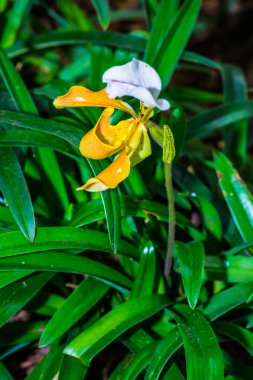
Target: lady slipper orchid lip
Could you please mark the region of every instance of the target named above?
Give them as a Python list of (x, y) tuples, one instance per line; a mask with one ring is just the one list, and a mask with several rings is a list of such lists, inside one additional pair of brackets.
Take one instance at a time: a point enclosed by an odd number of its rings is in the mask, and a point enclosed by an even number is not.
[[(103, 82), (108, 83), (105, 89), (95, 92), (80, 86), (73, 86), (68, 93), (62, 96), (58, 96), (53, 103), (56, 108), (73, 107), (105, 107), (105, 108), (95, 126), (82, 138), (79, 146), (80, 152), (84, 157), (95, 159), (103, 159), (111, 156), (115, 154), (117, 155), (113, 162), (104, 170), (94, 178), (90, 178), (86, 183), (76, 190), (97, 191), (103, 191), (110, 188), (114, 188), (128, 176), (130, 172), (130, 167), (137, 164), (151, 154), (151, 146), (146, 124), (149, 118), (153, 116), (153, 108), (157, 107), (162, 110), (169, 109), (169, 103), (163, 99), (158, 99), (161, 89), (161, 81), (159, 76), (153, 68), (147, 64), (134, 58), (132, 61), (124, 65), (113, 67), (105, 72), (103, 76)], [(140, 100), (140, 113), (138, 116), (129, 104), (114, 98), (129, 95)], [(119, 109), (131, 115), (131, 118), (121, 121), (115, 125), (111, 125), (110, 119), (115, 109)]]
[(122, 97), (127, 95), (138, 99), (146, 105), (150, 107), (156, 107), (162, 110), (167, 110), (170, 106), (168, 101), (164, 99), (158, 99), (162, 87), (161, 80), (155, 69), (146, 63), (134, 58), (132, 61), (124, 65), (112, 67), (105, 72), (102, 79), (104, 83), (107, 83), (106, 92), (110, 98)]

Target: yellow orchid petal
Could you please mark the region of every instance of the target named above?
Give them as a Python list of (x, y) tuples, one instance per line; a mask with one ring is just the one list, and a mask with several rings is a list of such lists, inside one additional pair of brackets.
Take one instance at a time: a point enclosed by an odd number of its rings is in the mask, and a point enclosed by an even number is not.
[(102, 114), (95, 127), (84, 136), (81, 141), (79, 147), (81, 154), (85, 157), (95, 159), (102, 159), (110, 156), (122, 149), (130, 138), (134, 130), (134, 124), (135, 120), (133, 119), (124, 120), (120, 122), (115, 126), (110, 124), (110, 118), (114, 111), (114, 108), (108, 107)]
[(114, 188), (122, 181), (129, 176), (130, 170), (130, 161), (127, 155), (127, 149), (125, 149), (112, 163), (95, 178), (92, 178), (87, 181), (86, 184), (76, 190), (84, 190), (92, 192), (97, 191), (103, 191), (109, 188)]
[(55, 99), (53, 103), (56, 108), (73, 107), (108, 107), (110, 106), (114, 108), (119, 109), (126, 112), (130, 114), (134, 117), (137, 117), (132, 107), (125, 102), (118, 100), (109, 98), (105, 90), (105, 89), (95, 92), (81, 86), (73, 86), (66, 95), (59, 96)]
[[(130, 142), (130, 146), (135, 146), (135, 149), (128, 153), (130, 159), (131, 167), (133, 167), (146, 158), (152, 153), (150, 140), (147, 129), (144, 125), (141, 125), (140, 127), (133, 136)], [(138, 140), (138, 145), (137, 143)]]

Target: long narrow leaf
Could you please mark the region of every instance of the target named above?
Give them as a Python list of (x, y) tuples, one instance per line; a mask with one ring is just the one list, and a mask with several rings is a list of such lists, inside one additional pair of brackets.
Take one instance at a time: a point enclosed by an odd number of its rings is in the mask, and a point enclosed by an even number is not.
[(220, 106), (210, 110), (204, 112), (199, 115), (193, 117), (189, 120), (188, 127), (187, 139), (191, 139), (197, 137), (204, 137), (209, 135), (218, 129), (222, 129), (230, 125), (253, 117), (253, 102), (239, 102), (235, 104), (229, 104)]
[(21, 167), (13, 150), (8, 148), (0, 148), (0, 165), (1, 169), (0, 174), (0, 189), (21, 231), (28, 240), (33, 241), (35, 236), (35, 221), (32, 203), (25, 179)]
[(158, 312), (168, 304), (168, 300), (166, 296), (158, 295), (152, 295), (132, 300), (120, 305), (108, 313), (95, 324), (82, 333), (67, 346), (64, 352), (72, 356), (80, 358), (85, 365), (89, 365), (92, 358), (111, 342), (128, 329), (142, 321), (147, 319)]
[(210, 325), (204, 317), (198, 311), (191, 311), (186, 305), (176, 305), (174, 309), (177, 314), (176, 319), (178, 323), (178, 326), (181, 332), (186, 356), (187, 374), (187, 380), (205, 380), (207, 379), (212, 380), (224, 380), (224, 366), (221, 351), (216, 337)]
[(53, 274), (49, 273), (43, 273), (39, 274), (34, 274), (28, 277), (25, 281), (21, 280), (4, 288), (0, 290), (0, 326), (2, 326), (22, 308), (26, 303), (32, 299), (45, 284), (49, 281)]
[(242, 237), (245, 242), (252, 239), (253, 233), (253, 199), (252, 195), (249, 191), (236, 170), (232, 166), (231, 162), (221, 153), (217, 153), (215, 156), (215, 166), (221, 189), (233, 219)]
[(41, 336), (40, 342), (40, 346), (48, 345), (58, 338), (91, 309), (106, 293), (109, 289), (109, 286), (103, 283), (97, 281), (91, 278), (88, 278), (81, 283), (68, 298), (64, 304), (54, 315), (47, 325)]
[[(84, 229), (79, 229), (71, 227), (42, 227), (37, 230), (36, 240), (31, 244), (18, 232), (9, 232), (1, 235), (1, 239), (0, 244), (1, 254), (0, 258), (34, 252), (44, 251), (54, 249), (79, 249), (83, 251), (88, 250), (93, 250), (111, 253), (111, 246), (107, 234), (99, 231)], [(138, 251), (134, 245), (122, 240), (119, 247), (119, 253), (122, 254), (129, 255), (136, 258), (139, 256)]]
[(170, 80), (185, 46), (192, 32), (196, 22), (200, 8), (201, 4), (201, 0), (186, 0), (177, 15), (162, 43), (158, 53), (153, 56), (148, 62), (154, 66), (158, 72), (161, 78), (164, 89)]
[[(224, 150), (225, 152), (235, 165), (240, 164), (245, 161), (246, 156), (247, 140), (247, 136), (248, 124), (246, 120), (240, 122), (235, 124), (224, 130), (224, 137), (225, 145)], [(235, 102), (239, 102), (247, 100), (247, 87), (246, 80), (242, 71), (237, 67), (233, 65), (222, 65), (222, 70), (221, 70), (223, 81), (225, 101), (227, 103)]]
[(161, 373), (166, 364), (175, 351), (177, 351), (183, 344), (181, 335), (177, 327), (167, 334), (169, 335), (161, 341), (156, 347), (150, 360), (150, 364), (148, 368), (145, 380), (158, 380)]
[(2, 46), (6, 48), (7, 47), (11, 45), (15, 42), (18, 32), (22, 26), (22, 24), (33, 3), (33, 0), (15, 0), (14, 3), (8, 13), (8, 17), (5, 26), (3, 30), (2, 39)]
[(191, 308), (194, 309), (197, 303), (199, 295), (202, 282), (204, 262), (204, 248), (201, 242), (195, 241), (187, 244), (177, 243), (176, 248), (180, 265), (183, 283), (188, 302)]
[(107, 281), (109, 284), (126, 293), (126, 289), (131, 288), (132, 283), (124, 274), (103, 264), (85, 257), (69, 254), (53, 252), (48, 253), (25, 254), (8, 258), (1, 258), (2, 270), (13, 270), (17, 271), (25, 269), (41, 271), (60, 272), (84, 274), (99, 278)]

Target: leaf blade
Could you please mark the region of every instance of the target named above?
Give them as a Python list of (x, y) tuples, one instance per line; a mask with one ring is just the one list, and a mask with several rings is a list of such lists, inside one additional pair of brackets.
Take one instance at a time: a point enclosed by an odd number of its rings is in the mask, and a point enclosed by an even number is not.
[(107, 345), (129, 328), (146, 319), (155, 314), (168, 304), (168, 300), (167, 297), (160, 295), (151, 295), (129, 301), (118, 306), (103, 317), (94, 325), (90, 327), (67, 346), (64, 352), (69, 355), (81, 358), (85, 365), (89, 365), (91, 359)]
[(1, 168), (0, 177), (0, 188), (6, 200), (18, 226), (23, 234), (28, 240), (33, 241), (35, 237), (35, 220), (33, 207), (28, 189), (21, 167), (13, 150), (8, 148), (0, 148), (0, 164)]
[(181, 269), (182, 279), (184, 287), (188, 302), (191, 308), (194, 309), (198, 301), (198, 299), (202, 282), (204, 263), (204, 248), (201, 242), (197, 241), (194, 241), (187, 244), (177, 243), (176, 248)]
[(185, 354), (186, 354), (187, 376), (187, 380), (203, 380), (207, 379), (212, 380), (224, 380), (224, 366), (221, 351), (216, 337), (211, 327), (205, 318), (199, 312), (190, 310), (186, 305), (176, 305), (174, 308), (177, 314), (174, 318), (177, 320), (184, 344)]

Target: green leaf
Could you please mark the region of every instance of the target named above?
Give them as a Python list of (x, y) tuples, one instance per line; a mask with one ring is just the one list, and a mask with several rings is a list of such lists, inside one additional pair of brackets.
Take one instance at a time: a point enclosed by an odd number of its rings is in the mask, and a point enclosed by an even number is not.
[(187, 128), (187, 122), (185, 113), (181, 107), (179, 106), (172, 106), (171, 109), (168, 124), (173, 134), (175, 145), (175, 153), (176, 153), (175, 157), (176, 159), (179, 155), (183, 147), (185, 139)]
[(251, 248), (253, 245), (253, 240), (250, 241), (245, 243), (243, 243), (238, 246), (232, 248), (224, 252), (224, 255), (229, 256), (234, 255), (242, 251), (248, 249), (246, 248)]
[(13, 150), (8, 148), (0, 148), (0, 165), (1, 169), (0, 174), (0, 189), (12, 213), (15, 220), (21, 231), (28, 240), (33, 241), (35, 236), (35, 221), (32, 203), (25, 179), (21, 167)]
[(82, 281), (82, 282), (73, 292), (67, 299), (63, 305), (54, 315), (47, 325), (41, 336), (40, 341), (40, 346), (44, 346), (50, 344), (57, 339), (63, 334), (82, 317), (104, 296), (109, 289), (109, 286), (103, 283), (91, 278), (86, 278), (88, 279)]
[[(224, 130), (224, 139), (225, 145), (224, 150), (225, 154), (229, 157), (236, 166), (240, 164), (245, 161), (246, 157), (247, 149), (247, 139), (248, 125), (247, 121), (242, 121), (235, 124)], [(237, 66), (231, 65), (227, 65), (223, 64), (221, 71), (223, 81), (225, 100), (226, 103), (239, 102), (247, 100), (247, 85), (246, 80), (243, 73)]]
[(106, 30), (108, 28), (110, 21), (110, 10), (109, 5), (107, 0), (92, 0), (92, 3), (95, 9), (100, 23), (103, 29), (104, 30)]
[[(93, 250), (111, 253), (111, 248), (107, 234), (99, 231), (84, 229), (79, 229), (71, 227), (43, 227), (38, 228), (35, 241), (31, 244), (25, 240), (19, 232), (9, 232), (1, 235), (0, 247), (1, 251), (1, 257), (17, 255), (26, 253), (51, 250), (52, 249), (68, 249)], [(139, 254), (137, 249), (131, 244), (122, 240), (120, 242), (118, 253), (125, 255), (131, 255), (131, 257), (138, 258)]]
[(47, 203), (51, 213), (55, 216), (63, 216), (66, 210), (69, 205), (69, 200), (67, 190), (59, 163), (54, 152), (51, 150), (43, 148), (39, 148), (36, 153), (36, 160), (39, 164), (40, 168), (40, 173), (42, 185), (41, 186), (41, 193)]
[(18, 281), (0, 290), (0, 326), (2, 326), (10, 319), (39, 292), (40, 289), (49, 281), (53, 274), (49, 273), (42, 273), (40, 274), (34, 274), (23, 280)]
[(89, 365), (91, 359), (105, 347), (125, 331), (137, 324), (147, 319), (164, 308), (169, 302), (166, 296), (158, 295), (151, 295), (135, 299), (133, 299), (118, 306), (103, 317), (96, 323), (88, 328), (68, 345), (64, 351), (67, 354), (81, 359), (85, 365)]
[(215, 153), (215, 166), (221, 189), (226, 202), (236, 226), (242, 237), (245, 242), (252, 239), (253, 233), (253, 198), (251, 194), (244, 183), (236, 170), (232, 166), (231, 162), (221, 153)]
[(168, 94), (170, 98), (171, 98), (175, 101), (182, 102), (187, 102), (192, 101), (200, 103), (221, 103), (225, 100), (223, 94), (200, 90), (192, 87), (178, 86), (171, 86), (168, 90)]
[(45, 326), (45, 321), (27, 322), (24, 326), (24, 322), (15, 321), (15, 323), (10, 324), (1, 328), (0, 346), (13, 346), (18, 345), (24, 343), (31, 342), (40, 338), (41, 332)]
[(0, 289), (16, 281), (33, 273), (33, 271), (25, 270), (23, 271), (16, 272), (10, 271), (5, 271), (0, 273)]
[(224, 379), (224, 368), (222, 354), (216, 337), (210, 325), (207, 321), (198, 311), (189, 309), (186, 305), (176, 305), (174, 309), (176, 313), (175, 317), (182, 336), (186, 358), (187, 374), (187, 379), (190, 380), (220, 380)]
[(135, 380), (149, 364), (153, 353), (156, 346), (156, 343), (151, 343), (139, 350), (135, 355), (133, 359), (124, 370), (121, 376), (122, 376), (122, 380)]
[(198, 301), (198, 299), (202, 282), (204, 262), (204, 248), (201, 242), (197, 241), (195, 241), (185, 244), (177, 242), (176, 249), (180, 265), (183, 283), (188, 302), (191, 308), (194, 309)]
[(25, 18), (29, 11), (32, 5), (33, 1), (34, 0), (15, 0), (14, 3), (8, 13), (6, 23), (2, 33), (2, 39), (1, 37), (2, 46), (6, 48), (13, 44), (15, 41), (18, 33), (21, 28)]
[(156, 253), (153, 244), (150, 242), (148, 242), (142, 251), (139, 268), (137, 273), (131, 295), (132, 298), (146, 295), (154, 293), (157, 266), (156, 261)]
[(182, 374), (175, 363), (172, 363), (169, 368), (166, 372), (166, 373), (163, 377), (164, 380), (185, 380), (184, 376)]
[[(153, 13), (152, 16), (153, 17), (152, 28), (148, 41), (145, 54), (144, 60), (148, 62), (153, 61), (161, 46), (165, 38), (168, 33), (175, 16), (177, 13), (179, 5), (179, 0), (170, 0), (169, 2), (166, 0), (161, 0), (160, 4), (148, 4), (146, 6), (147, 9), (152, 8)], [(163, 16), (166, 14), (166, 17)], [(153, 1), (148, 2), (150, 3)]]
[(215, 330), (219, 332), (221, 335), (225, 335), (227, 337), (231, 338), (237, 342), (246, 350), (247, 350), (250, 355), (253, 356), (253, 333), (240, 326), (228, 321), (215, 321), (214, 326)]
[[(68, 198), (66, 188), (62, 176), (61, 171), (56, 158), (54, 152), (46, 152), (42, 149), (38, 149), (36, 156), (40, 159), (40, 165), (42, 168), (42, 173), (45, 175), (42, 179), (43, 185), (47, 186), (47, 190), (52, 187), (54, 191), (50, 191), (51, 195), (48, 204), (51, 200), (51, 210), (55, 204), (55, 209), (61, 209), (65, 210), (68, 205)], [(27, 112), (33, 114), (39, 114), (32, 98), (21, 77), (10, 60), (3, 51), (0, 50), (0, 59), (3, 78), (10, 93), (19, 111)], [(46, 185), (50, 184), (50, 186)]]
[(40, 37), (37, 37), (25, 43), (23, 42), (19, 42), (15, 45), (7, 50), (9, 56), (14, 57), (25, 54), (31, 50), (38, 50), (56, 47), (77, 45), (81, 46), (85, 44), (89, 44), (101, 46), (107, 46), (116, 47), (127, 50), (143, 52), (146, 42), (146, 37), (113, 32), (98, 32), (100, 31), (92, 32), (85, 32), (81, 30), (74, 31), (70, 30), (67, 31), (58, 30), (48, 33)]
[[(10, 149), (4, 148), (0, 148), (0, 164), (2, 168), (0, 179), (0, 188), (9, 205), (11, 211), (21, 231), (28, 239), (32, 241), (35, 235), (35, 221), (32, 204), (28, 188), (21, 168), (14, 152)], [(22, 79), (17, 72), (14, 66), (2, 49), (0, 49), (0, 72), (8, 90), (14, 101), (17, 109), (26, 112), (37, 113), (37, 109)]]
[(62, 361), (60, 370), (58, 380), (65, 380), (67, 379), (82, 380), (85, 378), (88, 368), (84, 366), (82, 362), (79, 360), (75, 358), (70, 356), (64, 355)]
[(211, 321), (216, 319), (233, 309), (242, 304), (247, 302), (249, 298), (253, 293), (253, 281), (249, 282), (243, 283), (233, 286), (219, 293), (214, 295), (209, 301), (208, 305), (204, 308), (203, 312)]
[[(202, 66), (216, 70), (220, 70), (222, 68), (221, 67), (220, 63), (206, 57), (197, 53), (189, 51), (185, 51), (182, 56), (182, 60), (190, 63), (195, 64), (198, 66)], [(198, 71), (199, 70), (202, 69), (197, 67)]]
[(192, 32), (196, 22), (201, 5), (201, 0), (186, 0), (183, 5), (178, 12), (168, 32), (164, 38), (157, 53), (148, 61), (156, 69), (162, 80), (163, 88), (165, 88), (170, 80), (182, 53)]
[(1, 258), (1, 270), (17, 270), (17, 271), (25, 269), (44, 271), (63, 272), (70, 273), (87, 274), (101, 279), (110, 285), (115, 287), (122, 292), (126, 293), (126, 289), (131, 288), (132, 284), (128, 277), (127, 277), (118, 270), (113, 269), (108, 266), (94, 260), (85, 257), (59, 252), (50, 251), (49, 253), (41, 252), (43, 253), (29, 254), (24, 254), (17, 256), (6, 258)]
[(158, 380), (163, 369), (170, 358), (183, 344), (181, 335), (179, 330), (176, 326), (172, 331), (169, 332), (167, 337), (162, 340), (157, 345), (150, 360), (150, 364), (147, 371), (146, 375), (145, 380)]
[(205, 263), (205, 272), (208, 279), (213, 280), (223, 281), (230, 282), (247, 282), (252, 280), (253, 276), (253, 258), (250, 256), (241, 256), (236, 256), (228, 257), (210, 256), (206, 256)]
[(0, 72), (7, 88), (15, 103), (17, 110), (24, 112), (33, 114), (37, 114), (37, 109), (29, 92), (23, 80), (16, 70), (15, 66), (13, 64), (4, 51), (0, 48)]
[[(110, 242), (114, 253), (118, 253), (120, 237), (121, 229), (121, 220), (120, 205), (119, 201), (118, 188), (114, 189), (110, 189), (104, 192), (100, 193), (102, 200), (105, 212), (106, 219), (109, 237)], [(94, 174), (98, 174), (97, 170)]]
[(196, 200), (199, 205), (203, 222), (203, 225), (207, 233), (208, 241), (212, 242), (212, 246), (214, 245), (222, 239), (222, 224), (218, 213), (216, 209), (211, 202), (205, 199), (200, 197), (196, 197)]
[(0, 147), (23, 147), (27, 146), (32, 147), (43, 147), (53, 149), (61, 152), (75, 159), (81, 159), (76, 156), (73, 148), (67, 142), (60, 138), (56, 136), (51, 135), (49, 139), (47, 134), (41, 132), (16, 128), (9, 130), (4, 130), (0, 131)]
[(63, 355), (62, 351), (64, 346), (62, 342), (57, 341), (51, 346), (49, 351), (42, 361), (40, 363), (39, 361), (38, 370), (36, 365), (35, 369), (29, 374), (29, 376), (25, 379), (28, 380), (46, 380), (53, 379), (59, 370)]
[[(93, 24), (89, 14), (86, 14), (86, 11), (82, 5), (72, 1), (73, 0), (56, 0), (55, 4), (51, 4), (51, 14), (48, 10), (48, 12), (51, 17), (56, 15), (55, 8), (59, 9), (61, 13), (64, 17), (64, 21), (60, 20), (60, 25), (63, 23), (68, 25), (66, 25), (68, 29), (72, 29), (89, 30), (93, 28)], [(57, 23), (59, 23), (59, 15), (57, 15), (56, 18)]]
[(238, 103), (224, 105), (211, 109), (191, 118), (188, 124), (188, 130), (187, 139), (191, 139), (197, 137), (204, 137), (209, 135), (218, 129), (224, 128), (230, 125), (253, 117), (253, 102), (236, 102)]
[(1, 361), (0, 363), (0, 374), (1, 380), (14, 380), (10, 373), (9, 372), (2, 363)]
[(143, 349), (148, 346), (152, 343), (154, 343), (154, 339), (147, 332), (141, 328), (137, 328), (139, 329), (133, 329), (133, 332), (130, 332), (130, 334), (126, 334), (126, 336), (123, 335), (122, 339), (121, 339), (124, 344), (131, 352), (135, 354), (139, 352), (140, 349)]
[(144, 3), (146, 14), (148, 20), (148, 24), (149, 26), (153, 25), (153, 20), (155, 16), (156, 11), (158, 4), (157, 5), (157, 0), (144, 0)]
[(43, 132), (47, 135), (50, 134), (58, 137), (68, 142), (76, 148), (78, 148), (80, 141), (83, 136), (83, 132), (78, 128), (72, 126), (74, 125), (63, 123), (53, 120), (44, 119), (37, 116), (29, 115), (21, 113), (5, 111), (0, 111), (0, 115), (3, 125), (6, 126), (16, 127), (28, 129), (30, 130)]

